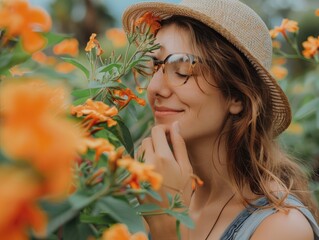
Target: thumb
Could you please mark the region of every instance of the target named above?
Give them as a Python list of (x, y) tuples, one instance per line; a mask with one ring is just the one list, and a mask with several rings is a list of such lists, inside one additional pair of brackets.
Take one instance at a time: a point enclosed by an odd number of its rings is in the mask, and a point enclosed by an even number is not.
[(186, 145), (184, 140), (180, 134), (179, 128), (179, 124), (176, 120), (172, 125), (170, 133), (170, 136), (173, 149), (174, 155), (183, 172), (192, 172), (192, 168), (190, 163), (189, 160)]

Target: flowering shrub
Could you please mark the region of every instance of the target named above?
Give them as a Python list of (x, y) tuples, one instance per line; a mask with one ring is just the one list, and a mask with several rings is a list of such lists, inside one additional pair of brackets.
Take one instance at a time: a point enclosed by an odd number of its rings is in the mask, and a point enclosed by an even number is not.
[[(0, 235), (2, 239), (101, 239), (105, 240), (120, 239), (148, 239), (141, 216), (167, 214), (176, 218), (177, 232), (180, 223), (193, 228), (193, 223), (187, 215), (187, 210), (183, 205), (178, 195), (168, 195), (169, 205), (166, 209), (153, 204), (140, 204), (138, 200), (148, 195), (156, 199), (161, 200), (156, 192), (161, 186), (163, 179), (151, 166), (143, 163), (143, 159), (134, 159), (134, 141), (121, 113), (135, 105), (141, 107), (145, 106), (145, 100), (138, 94), (143, 90), (142, 63), (146, 54), (158, 48), (154, 43), (154, 34), (160, 27), (158, 20), (148, 13), (135, 23), (136, 32), (128, 37), (122, 31), (111, 29), (105, 33), (115, 47), (127, 47), (124, 55), (106, 54), (96, 35), (92, 34), (84, 50), (79, 50), (78, 40), (51, 32), (52, 19), (44, 10), (30, 6), (26, 0), (2, 0), (0, 4), (0, 170)], [(275, 38), (282, 35), (295, 51), (293, 55), (282, 52), (279, 46), (274, 42), (275, 52), (283, 57), (276, 60), (277, 69), (274, 73), (280, 73), (280, 78), (287, 76), (287, 70), (282, 66), (287, 58), (301, 58), (309, 62), (318, 63), (318, 37), (309, 37), (303, 45), (304, 49), (300, 51), (295, 43), (298, 29), (298, 23), (285, 20), (281, 26), (274, 29), (271, 34)], [(314, 97), (301, 106), (296, 116), (301, 118), (315, 112), (319, 97)], [(121, 80), (132, 73), (136, 83), (137, 91), (129, 83)], [(191, 176), (193, 180), (193, 188), (204, 183), (197, 176)], [(148, 31), (144, 33), (138, 32), (141, 24), (149, 25)], [(84, 88), (76, 80), (82, 77), (87, 81)], [(84, 54), (87, 59), (87, 64), (80, 60)], [(295, 130), (300, 132), (300, 127), (291, 125)]]
[[(5, 0), (0, 3), (0, 93), (0, 179), (2, 183), (0, 189), (0, 236), (4, 239), (26, 239), (33, 238), (66, 239), (147, 239), (142, 214), (150, 215), (169, 214), (176, 218), (178, 227), (181, 222), (189, 227), (194, 226), (178, 196), (168, 196), (170, 205), (166, 209), (152, 204), (140, 204), (138, 200), (148, 195), (161, 200), (156, 191), (161, 188), (162, 176), (155, 172), (153, 166), (144, 164), (142, 159), (134, 159), (134, 144), (129, 130), (121, 116), (121, 112), (134, 103), (144, 107), (146, 101), (120, 80), (133, 72), (138, 89), (143, 89), (142, 83), (145, 79), (136, 73), (142, 73), (141, 64), (145, 59), (145, 54), (159, 48), (154, 42), (154, 31), (159, 28), (157, 21), (150, 14), (136, 22), (136, 32), (123, 40), (123, 32), (113, 30), (105, 34), (122, 39), (121, 46), (128, 44), (124, 57), (114, 55), (106, 56), (96, 34), (92, 34), (83, 52), (79, 51), (79, 44), (76, 39), (56, 34), (51, 32), (51, 18), (44, 10), (30, 6), (26, 0)], [(72, 82), (81, 75), (88, 81), (83, 89)], [(147, 24), (150, 29), (144, 33), (139, 32), (139, 24)], [(79, 60), (81, 55), (87, 56), (87, 64)]]
[[(319, 100), (318, 94), (319, 90), (318, 78), (319, 62), (319, 36), (308, 36), (299, 43), (300, 38), (299, 31), (299, 23), (295, 21), (287, 19), (283, 19), (280, 25), (270, 30), (270, 34), (273, 39), (273, 47), (275, 55), (273, 62), (272, 72), (277, 80), (287, 79), (279, 82), (290, 99), (293, 115), (293, 120), (286, 132), (280, 137), (285, 147), (289, 148), (294, 155), (302, 159), (305, 167), (313, 177), (311, 187), (319, 203), (319, 187), (317, 174), (318, 172), (318, 156), (319, 110), (318, 112)], [(288, 73), (288, 69), (284, 65), (288, 62), (287, 60), (303, 63), (309, 69), (299, 76), (289, 76), (289, 81), (286, 77)], [(319, 22), (319, 8), (314, 12), (314, 16)]]

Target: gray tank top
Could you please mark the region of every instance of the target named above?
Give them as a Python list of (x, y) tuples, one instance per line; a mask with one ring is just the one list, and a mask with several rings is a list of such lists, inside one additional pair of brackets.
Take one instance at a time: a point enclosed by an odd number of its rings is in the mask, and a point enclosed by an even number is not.
[[(249, 240), (251, 236), (252, 236), (256, 229), (265, 218), (276, 212), (276, 209), (261, 209), (250, 206), (241, 212), (228, 227), (222, 236), (220, 240)], [(318, 224), (311, 213), (295, 196), (289, 195), (286, 201), (287, 205), (296, 206), (300, 212), (304, 214), (304, 215), (308, 220), (311, 225), (314, 232), (315, 240), (319, 240), (319, 229)], [(261, 206), (265, 206), (269, 204), (267, 198), (263, 197), (254, 202), (254, 205)]]

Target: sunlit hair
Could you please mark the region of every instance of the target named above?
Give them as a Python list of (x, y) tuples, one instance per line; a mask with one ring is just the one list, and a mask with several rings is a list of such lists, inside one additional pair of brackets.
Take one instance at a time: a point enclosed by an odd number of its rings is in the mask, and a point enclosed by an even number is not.
[[(298, 197), (313, 213), (319, 221), (318, 210), (311, 194), (308, 189), (308, 179), (305, 173), (301, 169), (299, 165), (281, 149), (273, 135), (272, 106), (269, 89), (264, 82), (260, 79), (255, 70), (246, 58), (222, 36), (212, 29), (197, 21), (190, 18), (179, 16), (174, 16), (161, 22), (162, 26), (174, 24), (178, 27), (187, 31), (190, 35), (193, 46), (194, 53), (201, 57), (203, 61), (200, 71), (203, 73), (209, 73), (206, 79), (213, 87), (217, 87), (223, 94), (227, 100), (236, 99), (242, 101), (243, 109), (241, 113), (236, 115), (228, 114), (232, 125), (227, 131), (223, 130), (219, 139), (223, 136), (226, 140), (228, 174), (232, 177), (232, 184), (236, 189), (238, 193), (245, 202), (249, 204), (249, 200), (244, 197), (243, 191), (246, 186), (250, 187), (251, 191), (258, 195), (264, 195), (269, 199), (271, 206), (281, 210), (286, 207), (284, 202), (289, 193)], [(213, 83), (208, 80), (213, 78)], [(201, 90), (205, 93), (205, 88)]]

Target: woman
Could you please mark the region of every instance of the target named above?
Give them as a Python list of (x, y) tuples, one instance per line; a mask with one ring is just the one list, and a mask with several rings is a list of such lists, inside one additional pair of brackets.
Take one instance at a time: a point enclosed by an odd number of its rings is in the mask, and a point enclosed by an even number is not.
[[(276, 143), (276, 137), (287, 128), (291, 120), (291, 112), (286, 96), (268, 72), (271, 62), (272, 45), (267, 28), (261, 19), (247, 6), (236, 0), (184, 0), (181, 4), (155, 3), (143, 3), (134, 5), (127, 9), (123, 16), (124, 29), (132, 32), (134, 22), (146, 13), (157, 19), (161, 26), (156, 35), (156, 41), (162, 47), (149, 56), (148, 68), (154, 73), (147, 89), (148, 97), (156, 123), (151, 132), (151, 136), (143, 141), (138, 154), (144, 153), (144, 158), (147, 163), (154, 164), (164, 178), (164, 183), (161, 193), (164, 200), (166, 191), (172, 194), (180, 193), (196, 226), (194, 230), (182, 229), (182, 239), (200, 239), (303, 240), (319, 239), (319, 229), (315, 219), (317, 209), (308, 191), (306, 178), (298, 166), (289, 159)], [(177, 239), (174, 220), (168, 216), (146, 217), (152, 239)], [(191, 187), (191, 177), (193, 173), (205, 183), (202, 187), (197, 187), (194, 192)], [(159, 203), (165, 206), (167, 201)]]

